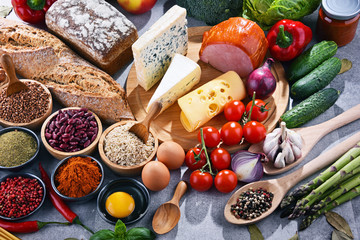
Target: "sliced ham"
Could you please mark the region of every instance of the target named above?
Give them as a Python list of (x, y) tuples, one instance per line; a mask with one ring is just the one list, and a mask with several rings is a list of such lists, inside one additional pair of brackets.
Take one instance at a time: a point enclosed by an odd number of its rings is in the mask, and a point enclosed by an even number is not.
[(235, 17), (229, 19), (214, 26), (208, 31), (204, 33), (200, 53), (200, 59), (204, 62), (208, 63), (220, 71), (225, 72), (232, 70), (238, 73), (242, 77), (247, 77), (251, 71), (259, 67), (263, 61), (267, 51), (268, 43), (263, 31), (255, 22), (239, 17)]

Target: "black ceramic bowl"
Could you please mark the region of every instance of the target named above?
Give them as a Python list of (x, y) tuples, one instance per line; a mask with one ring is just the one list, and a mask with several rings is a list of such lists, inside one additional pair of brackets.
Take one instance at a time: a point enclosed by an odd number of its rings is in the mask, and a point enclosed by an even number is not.
[(38, 207), (28, 214), (17, 218), (11, 218), (0, 215), (0, 218), (4, 220), (13, 221), (19, 220), (27, 217), (33, 214), (39, 209), (40, 209), (43, 204), (45, 200), (46, 194), (46, 188), (44, 183), (40, 178), (35, 175), (28, 173), (12, 173), (10, 174), (9, 174), (0, 179), (0, 183), (5, 181), (8, 178), (12, 178), (22, 176), (20, 177), (35, 179), (37, 180), (43, 189), (43, 196), (41, 201)]
[[(104, 179), (104, 170), (102, 165), (98, 160), (91, 156), (85, 155), (73, 155), (62, 160), (57, 164), (51, 175), (51, 184), (55, 192), (64, 200), (70, 202), (80, 202), (87, 201), (95, 197), (98, 192), (100, 191), (102, 183), (103, 183)], [(76, 198), (77, 197), (70, 197), (65, 195), (61, 193), (60, 192), (57, 188), (58, 185), (55, 180), (55, 175), (56, 175), (59, 168), (68, 161), (68, 160), (73, 157), (88, 157), (90, 158), (98, 164), (101, 174), (101, 179), (99, 184), (96, 189), (92, 192), (85, 196)]]
[(135, 202), (135, 208), (133, 212), (128, 216), (124, 218), (119, 219), (125, 224), (130, 224), (135, 222), (139, 220), (147, 213), (149, 206), (150, 200), (150, 196), (148, 191), (144, 185), (135, 179), (123, 177), (112, 181), (107, 184), (100, 192), (97, 199), (97, 208), (98, 212), (103, 219), (108, 222), (115, 224), (118, 219), (110, 215), (107, 211), (105, 205), (107, 199), (112, 193), (117, 192), (125, 192), (131, 195)]
[(28, 134), (34, 138), (37, 143), (37, 148), (35, 154), (26, 162), (20, 165), (15, 166), (11, 167), (7, 167), (3, 166), (0, 165), (0, 169), (12, 171), (18, 171), (22, 169), (32, 163), (33, 161), (38, 155), (40, 148), (40, 141), (38, 137), (33, 131), (23, 127), (9, 127), (1, 130), (0, 131), (0, 135), (12, 131), (22, 131)]

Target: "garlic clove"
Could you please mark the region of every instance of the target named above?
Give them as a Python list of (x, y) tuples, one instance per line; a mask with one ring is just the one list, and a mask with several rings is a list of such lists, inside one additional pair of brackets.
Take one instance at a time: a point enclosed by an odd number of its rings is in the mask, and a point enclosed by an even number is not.
[(300, 148), (294, 144), (292, 143), (290, 143), (292, 150), (296, 160), (300, 158), (301, 158), (302, 154), (302, 152)]
[(274, 163), (274, 167), (279, 168), (284, 168), (285, 166), (285, 160), (284, 158), (285, 156), (283, 152), (282, 152), (278, 154), (276, 158)]
[(288, 136), (289, 140), (299, 148), (301, 149), (302, 147), (302, 139), (300, 135), (301, 134), (296, 133), (295, 131), (289, 130), (288, 131)]
[(269, 160), (269, 161), (274, 162), (276, 155), (277, 154), (279, 149), (279, 145), (277, 145), (268, 153), (270, 154), (266, 154), (266, 155)]
[(285, 162), (286, 164), (290, 164), (294, 162), (295, 160), (295, 159), (292, 148), (291, 147), (289, 142), (288, 142), (285, 147), (283, 151), (285, 155)]
[(266, 136), (266, 138), (263, 144), (263, 152), (267, 155), (269, 155), (270, 151), (277, 146), (279, 146), (279, 141), (280, 135), (278, 135), (274, 137), (270, 137)]

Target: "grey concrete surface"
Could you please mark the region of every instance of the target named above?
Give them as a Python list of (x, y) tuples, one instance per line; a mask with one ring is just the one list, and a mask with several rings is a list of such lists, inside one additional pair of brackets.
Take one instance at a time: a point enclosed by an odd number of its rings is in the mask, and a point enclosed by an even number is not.
[[(158, 235), (156, 239), (206, 239), (210, 240), (225, 239), (250, 239), (247, 227), (230, 224), (224, 219), (223, 212), (224, 206), (232, 193), (225, 194), (217, 192), (214, 187), (210, 191), (202, 193), (189, 189), (180, 202), (181, 216), (179, 223), (171, 232), (163, 235)], [(310, 126), (326, 121), (360, 103), (360, 70), (359, 66), (360, 62), (359, 52), (360, 48), (360, 26), (358, 26), (356, 37), (351, 43), (338, 49), (336, 56), (340, 58), (346, 58), (352, 61), (354, 67), (349, 71), (336, 77), (330, 86), (341, 91), (341, 95), (333, 107), (320, 116), (305, 125)], [(190, 173), (184, 165), (181, 169), (171, 172), (171, 180), (167, 188), (159, 192), (150, 192), (151, 197), (150, 208), (146, 216), (138, 222), (127, 226), (128, 228), (137, 227), (146, 227), (151, 229), (152, 218), (157, 208), (163, 203), (171, 199), (173, 193), (177, 183), (182, 179), (188, 181)], [(296, 220), (281, 219), (279, 209), (270, 216), (257, 224), (266, 240), (277, 240), (288, 239), (294, 235), (300, 222)], [(36, 233), (15, 235), (25, 240), (43, 240), (47, 239), (60, 240), (68, 238), (87, 239), (91, 236), (87, 231), (77, 225), (67, 226), (52, 226), (45, 227)], [(327, 135), (315, 146), (302, 164), (291, 171), (295, 170), (320, 154), (358, 131), (360, 127), (360, 121), (355, 121)], [(168, 9), (174, 4), (176, 0), (159, 0), (151, 11), (141, 15), (131, 15), (122, 10), (115, 1), (109, 1), (126, 15), (137, 27), (140, 35), (145, 31)], [(96, 199), (83, 203), (69, 203), (70, 207), (76, 212), (84, 223), (95, 231), (102, 229), (113, 229), (114, 225), (107, 223), (98, 215), (96, 207)], [(355, 239), (360, 239), (360, 198), (356, 198), (334, 209), (348, 221), (353, 232)], [(300, 239), (310, 239), (314, 240), (331, 239), (332, 227), (326, 222), (325, 217), (321, 217), (307, 229), (299, 233)], [(38, 212), (25, 220), (56, 221), (66, 221), (52, 205), (48, 199)], [(37, 166), (40, 160), (49, 174), (58, 162), (42, 147), (38, 160), (22, 171), (30, 172), (39, 175)], [(124, 87), (131, 64), (114, 75), (115, 79)], [(304, 23), (314, 29), (318, 11), (303, 19)], [(118, 177), (105, 166), (105, 184)], [(188, 17), (189, 27), (206, 25), (204, 23)], [(10, 5), (10, 0), (1, 0), (0, 5)], [(18, 19), (12, 12), (9, 18)], [(0, 177), (8, 173), (0, 170)], [(264, 176), (264, 179), (275, 178), (270, 176)], [(294, 104), (290, 99), (289, 108)], [(317, 41), (315, 37), (310, 45)], [(239, 183), (237, 189), (243, 185)], [(99, 157), (97, 152), (94, 157)], [(55, 105), (55, 109), (60, 107)], [(141, 180), (138, 176), (136, 179)]]

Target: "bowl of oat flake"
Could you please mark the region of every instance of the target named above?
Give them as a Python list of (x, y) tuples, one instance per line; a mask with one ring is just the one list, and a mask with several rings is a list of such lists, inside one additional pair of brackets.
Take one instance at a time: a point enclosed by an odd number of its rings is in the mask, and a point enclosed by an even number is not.
[(103, 161), (111, 170), (120, 175), (129, 176), (139, 175), (142, 169), (147, 163), (155, 158), (156, 153), (158, 146), (158, 139), (150, 128), (150, 133), (149, 138), (146, 144), (142, 142), (142, 140), (129, 130), (137, 121), (122, 121), (112, 125), (105, 130), (101, 136), (99, 141), (98, 148), (100, 156)]

